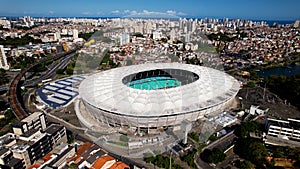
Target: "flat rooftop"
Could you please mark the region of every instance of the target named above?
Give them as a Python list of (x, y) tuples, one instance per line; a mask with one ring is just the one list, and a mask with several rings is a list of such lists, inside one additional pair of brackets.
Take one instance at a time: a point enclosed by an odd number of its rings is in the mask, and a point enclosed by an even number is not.
[(285, 128), (292, 128), (296, 130), (300, 130), (300, 120), (294, 119), (290, 119), (290, 118), (286, 120), (280, 120), (269, 118), (268, 117), (268, 121), (269, 125), (277, 126)]
[(51, 134), (51, 135), (63, 129), (65, 127), (59, 124), (51, 124), (50, 126), (46, 128), (45, 132)]

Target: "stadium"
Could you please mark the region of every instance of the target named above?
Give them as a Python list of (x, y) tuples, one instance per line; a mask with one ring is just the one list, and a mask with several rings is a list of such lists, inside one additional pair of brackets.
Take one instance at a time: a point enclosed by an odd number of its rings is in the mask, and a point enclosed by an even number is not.
[(79, 95), (85, 107), (94, 119), (101, 123), (111, 126), (124, 126), (138, 130), (153, 130), (179, 126), (185, 121), (193, 122), (208, 114), (221, 112), (231, 105), (240, 87), (239, 81), (225, 73), (211, 68), (200, 66), (176, 63), (152, 63), (148, 64), (135, 65), (117, 68), (93, 74), (81, 82), (79, 89)]

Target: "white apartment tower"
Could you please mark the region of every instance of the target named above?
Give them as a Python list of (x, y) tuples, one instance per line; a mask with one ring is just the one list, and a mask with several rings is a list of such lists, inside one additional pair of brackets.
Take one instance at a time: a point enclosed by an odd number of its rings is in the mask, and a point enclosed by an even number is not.
[(73, 29), (73, 37), (74, 39), (78, 39), (78, 30), (77, 29)]
[(126, 44), (130, 42), (130, 36), (129, 35), (126, 31), (124, 32), (120, 35), (120, 45), (122, 45)]
[(9, 69), (9, 66), (7, 62), (7, 59), (5, 54), (3, 45), (0, 45), (0, 68), (7, 70)]

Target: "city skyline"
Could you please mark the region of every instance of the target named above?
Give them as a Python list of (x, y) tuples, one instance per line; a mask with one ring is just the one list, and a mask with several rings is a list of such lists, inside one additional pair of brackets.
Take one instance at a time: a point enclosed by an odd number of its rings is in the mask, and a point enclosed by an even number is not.
[(191, 17), (208, 17), (219, 18), (226, 17), (230, 18), (253, 19), (276, 20), (296, 20), (300, 18), (300, 13), (296, 11), (300, 5), (300, 1), (294, 0), (289, 0), (285, 1), (279, 0), (270, 0), (260, 1), (256, 0), (252, 1), (239, 1), (235, 0), (225, 1), (219, 0), (213, 1), (204, 1), (190, 0), (186, 1), (176, 0), (171, 1), (167, 0), (160, 1), (156, 0), (143, 0), (139, 1), (135, 0), (121, 0), (101, 1), (91, 0), (87, 2), (82, 0), (78, 1), (65, 0), (65, 1), (52, 0), (40, 1), (35, 0), (25, 1), (12, 0), (2, 2), (0, 9), (0, 16), (21, 16), (28, 15), (36, 17), (108, 17), (149, 17), (168, 18)]

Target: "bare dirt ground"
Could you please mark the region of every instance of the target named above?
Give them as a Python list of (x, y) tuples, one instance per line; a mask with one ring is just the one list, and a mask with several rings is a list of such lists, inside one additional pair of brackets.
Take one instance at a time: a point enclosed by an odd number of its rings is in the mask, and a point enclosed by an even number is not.
[(268, 115), (271, 116), (279, 118), (291, 118), (300, 119), (300, 112), (295, 106), (291, 105), (290, 105), (288, 101), (283, 100), (273, 93), (272, 93), (266, 89), (259, 87), (253, 87), (255, 88), (251, 88), (241, 89), (238, 94), (238, 97), (242, 97), (242, 100), (243, 108), (249, 109), (251, 105), (261, 106), (260, 107), (261, 109), (265, 109), (269, 108), (269, 110)]

